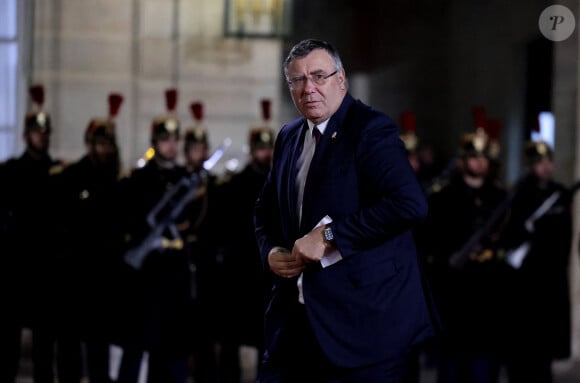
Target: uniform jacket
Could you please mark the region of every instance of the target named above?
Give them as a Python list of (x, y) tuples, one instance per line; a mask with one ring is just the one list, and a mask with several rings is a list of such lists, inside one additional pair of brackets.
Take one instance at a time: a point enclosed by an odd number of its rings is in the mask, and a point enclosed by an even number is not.
[[(123, 304), (119, 317), (120, 342), (122, 346), (136, 346), (151, 349), (164, 349), (169, 356), (185, 353), (187, 348), (190, 304), (190, 266), (185, 249), (152, 250), (146, 257), (141, 269), (136, 271), (126, 266), (126, 277), (121, 283), (119, 294)], [(146, 216), (168, 191), (178, 183), (186, 174), (185, 169), (179, 165), (169, 169), (160, 168), (155, 161), (151, 160), (144, 167), (134, 170), (129, 177), (120, 182), (120, 196), (124, 209), (122, 213), (122, 227), (126, 228), (127, 237), (132, 239), (127, 244), (127, 249), (137, 245), (148, 234), (150, 229), (146, 221)], [(162, 233), (170, 238), (168, 233)]]
[[(454, 174), (446, 185), (438, 192), (431, 194), (429, 200), (429, 215), (424, 230), (426, 234), (426, 246), (430, 260), (431, 284), (442, 321), (445, 344), (465, 352), (488, 352), (496, 350), (501, 339), (502, 319), (500, 314), (505, 306), (505, 283), (507, 267), (503, 262), (494, 257), (486, 261), (469, 260), (461, 269), (449, 266), (449, 258), (464, 246), (489, 220), (506, 198), (506, 191), (494, 182), (487, 180), (480, 188), (473, 188), (467, 185), (460, 174)], [(504, 219), (500, 219), (474, 248), (472, 252), (481, 253), (485, 249), (497, 249), (496, 233)]]
[[(514, 348), (543, 354), (554, 359), (569, 358), (571, 349), (571, 320), (569, 286), (569, 261), (572, 239), (572, 193), (561, 184), (551, 180), (545, 187), (540, 187), (537, 179), (531, 175), (521, 179), (518, 184), (518, 192), (511, 207), (510, 217), (501, 241), (506, 250), (513, 249), (525, 242), (529, 242), (530, 248), (520, 267), (512, 270), (507, 291), (511, 304), (506, 312), (509, 346)], [(559, 197), (551, 207), (535, 220), (531, 231), (526, 229), (526, 222), (553, 193), (559, 193)]]
[[(314, 155), (304, 191), (302, 225), (298, 226), (295, 183), (297, 171), (296, 163), (302, 146), (303, 134), (308, 125), (302, 117), (282, 127), (275, 145), (273, 166), (256, 205), (255, 216), (256, 233), (262, 259), (267, 268), (267, 254), (274, 245), (291, 249), (295, 240), (307, 234), (326, 214), (333, 219), (331, 226), (343, 259), (325, 269), (313, 263), (304, 271), (303, 288), (306, 311), (317, 340), (329, 359), (337, 365), (347, 367), (361, 366), (398, 355), (411, 345), (429, 338), (434, 332), (422, 284), (411, 230), (414, 224), (426, 215), (428, 205), (410, 165), (396, 125), (388, 117), (356, 100), (347, 94), (337, 112), (331, 117)], [(277, 340), (284, 327), (288, 307), (297, 297), (296, 278), (286, 279), (275, 277), (272, 295), (265, 317), (266, 352), (272, 353), (277, 345)]]

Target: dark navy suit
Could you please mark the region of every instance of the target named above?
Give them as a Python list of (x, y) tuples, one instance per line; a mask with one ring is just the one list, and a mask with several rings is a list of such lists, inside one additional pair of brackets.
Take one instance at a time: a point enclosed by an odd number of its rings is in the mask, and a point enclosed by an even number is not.
[[(311, 165), (304, 192), (302, 219), (299, 227), (296, 204), (296, 163), (301, 151), (306, 120), (300, 118), (284, 126), (279, 133), (275, 145), (273, 166), (256, 205), (255, 215), (256, 233), (264, 265), (268, 269), (268, 253), (274, 245), (292, 249), (295, 241), (309, 232), (326, 214), (333, 219), (331, 225), (342, 260), (324, 269), (318, 264), (309, 264), (303, 274), (304, 307), (310, 327), (323, 353), (332, 364), (341, 368), (355, 368), (402, 357), (413, 346), (431, 337), (434, 333), (430, 310), (423, 287), (411, 230), (414, 224), (426, 217), (427, 205), (424, 195), (408, 162), (404, 146), (399, 138), (399, 129), (389, 117), (346, 94), (339, 109), (331, 118), (317, 146)], [(297, 302), (296, 278), (286, 279), (275, 276), (271, 299), (265, 316), (266, 360), (276, 355), (280, 339), (284, 336), (291, 313)]]

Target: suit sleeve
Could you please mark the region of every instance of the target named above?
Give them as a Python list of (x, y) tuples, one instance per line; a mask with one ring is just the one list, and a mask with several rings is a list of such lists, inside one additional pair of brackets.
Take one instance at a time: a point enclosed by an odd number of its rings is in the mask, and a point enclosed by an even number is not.
[(391, 240), (410, 229), (425, 218), (427, 213), (427, 200), (408, 161), (404, 146), (399, 137), (399, 129), (387, 116), (369, 118), (367, 122), (354, 122), (360, 131), (355, 156), (358, 187), (359, 209), (335, 220), (332, 225), (339, 250), (344, 257)]
[(280, 209), (278, 205), (278, 198), (277, 187), (275, 182), (277, 169), (276, 164), (280, 163), (280, 155), (283, 149), (284, 134), (282, 130), (276, 140), (273, 156), (273, 165), (259, 194), (255, 204), (254, 213), (254, 222), (256, 238), (263, 266), (267, 271), (269, 268), (267, 258), (271, 249), (276, 246), (289, 246), (283, 243), (282, 236), (282, 226), (280, 213)]

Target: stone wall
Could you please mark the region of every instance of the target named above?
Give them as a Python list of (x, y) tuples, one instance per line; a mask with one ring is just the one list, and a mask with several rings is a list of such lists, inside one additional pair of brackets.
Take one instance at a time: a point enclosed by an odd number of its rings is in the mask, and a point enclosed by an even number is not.
[(55, 126), (52, 147), (54, 156), (73, 161), (83, 153), (82, 136), (90, 117), (107, 116), (107, 96), (109, 92), (120, 92), (126, 97), (117, 120), (119, 140), (124, 167), (131, 168), (149, 146), (150, 125), (152, 118), (165, 113), (164, 90), (175, 86), (179, 90), (178, 114), (184, 128), (194, 123), (188, 107), (192, 101), (203, 101), (205, 108), (205, 125), (209, 131), (212, 148), (216, 147), (228, 136), (233, 142), (224, 159), (235, 157), (245, 162), (247, 134), (250, 127), (261, 121), (260, 98), (272, 98), (273, 111), (272, 126), (277, 127), (281, 71), (281, 43), (274, 39), (230, 39), (222, 37), (223, 3), (210, 0), (183, 1), (163, 0), (121, 1), (113, 0), (47, 0), (36, 2), (35, 32), (31, 81), (44, 83), (47, 89), (46, 109), (52, 113)]

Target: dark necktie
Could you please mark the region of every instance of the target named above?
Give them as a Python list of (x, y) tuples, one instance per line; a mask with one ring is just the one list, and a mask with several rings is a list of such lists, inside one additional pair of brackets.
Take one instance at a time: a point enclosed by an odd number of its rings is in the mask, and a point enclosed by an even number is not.
[(321, 136), (321, 132), (320, 131), (317, 127), (318, 126), (314, 126), (313, 129), (312, 135), (316, 144), (318, 144)]

